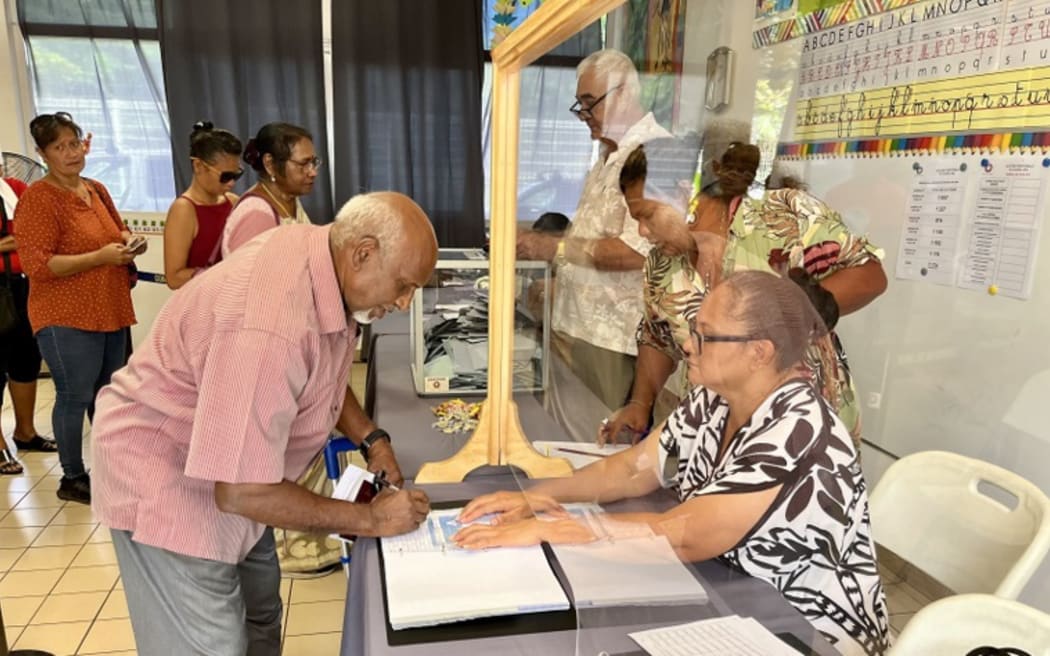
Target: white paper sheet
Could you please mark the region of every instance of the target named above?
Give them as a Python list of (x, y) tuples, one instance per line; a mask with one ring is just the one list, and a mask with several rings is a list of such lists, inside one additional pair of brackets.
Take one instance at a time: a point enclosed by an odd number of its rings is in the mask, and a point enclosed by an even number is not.
[(931, 282), (952, 287), (955, 283), (965, 204), (973, 173), (963, 158), (916, 158), (908, 163), (912, 173), (912, 183), (900, 245), (896, 274), (899, 279)]
[(729, 616), (628, 634), (631, 638), (652, 656), (798, 656), (797, 652), (779, 639), (753, 618), (741, 618), (737, 616)]
[(534, 441), (533, 446), (540, 453), (544, 455), (563, 458), (567, 459), (576, 470), (599, 460), (603, 457), (609, 456), (629, 448), (627, 444), (608, 444), (600, 447), (596, 443), (588, 442), (554, 441)]
[(698, 603), (706, 603), (708, 599), (706, 591), (695, 577), (679, 559), (665, 537), (651, 535), (646, 537), (618, 538), (580, 545), (553, 545), (558, 561), (568, 580), (577, 608)]

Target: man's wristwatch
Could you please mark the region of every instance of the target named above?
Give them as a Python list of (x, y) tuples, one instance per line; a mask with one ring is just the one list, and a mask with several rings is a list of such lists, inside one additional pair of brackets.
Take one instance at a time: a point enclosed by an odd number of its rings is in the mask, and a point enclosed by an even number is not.
[(391, 440), (389, 433), (382, 429), (376, 429), (363, 438), (359, 445), (359, 449), (363, 457), (367, 460), (369, 451), (374, 444), (381, 439), (386, 439), (389, 444)]

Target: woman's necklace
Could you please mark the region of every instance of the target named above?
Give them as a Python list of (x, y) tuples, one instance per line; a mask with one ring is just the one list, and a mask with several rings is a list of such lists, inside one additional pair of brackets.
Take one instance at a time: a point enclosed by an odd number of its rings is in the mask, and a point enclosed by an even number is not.
[(63, 182), (56, 177), (52, 175), (48, 176), (51, 182), (60, 188), (70, 191), (83, 201), (90, 205), (91, 198), (90, 191), (87, 186), (83, 184), (83, 180), (78, 176), (74, 185), (70, 185)]
[(285, 217), (290, 218), (294, 218), (295, 214), (294, 209), (294, 199), (293, 202), (293, 210), (289, 212), (286, 209), (285, 205), (278, 199), (276, 195), (269, 190), (268, 185), (264, 182), (260, 181), (260, 185), (269, 198), (277, 205), (279, 212)]

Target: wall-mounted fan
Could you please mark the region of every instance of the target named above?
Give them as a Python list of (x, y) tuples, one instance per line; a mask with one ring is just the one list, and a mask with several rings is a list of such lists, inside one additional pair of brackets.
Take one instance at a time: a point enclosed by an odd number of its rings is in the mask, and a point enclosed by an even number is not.
[(24, 155), (10, 152), (2, 152), (3, 177), (15, 178), (20, 180), (28, 185), (42, 178), (46, 175), (46, 168), (40, 163)]

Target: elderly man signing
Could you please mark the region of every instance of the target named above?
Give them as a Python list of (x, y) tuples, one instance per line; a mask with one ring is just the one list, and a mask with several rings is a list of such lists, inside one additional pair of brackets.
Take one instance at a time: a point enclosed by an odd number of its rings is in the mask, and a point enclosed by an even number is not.
[(435, 235), (425, 213), (406, 196), (385, 192), (359, 196), (346, 203), (330, 226), (295, 225), (278, 228), (239, 250), (233, 257), (188, 283), (160, 312), (144, 345), (98, 396), (93, 445), (93, 499), (100, 522), (111, 529), (140, 654), (279, 654), (282, 608), (272, 527), (373, 536), (395, 535), (414, 529), (430, 510), (426, 496), (420, 491), (384, 491), (370, 505), (349, 503), (316, 495), (293, 483), (324, 443), (334, 425), (366, 448), (370, 466), (401, 480), (388, 438), (365, 416), (347, 385), (358, 325), (396, 309), (407, 310), (412, 293), (430, 277), (438, 255)]

